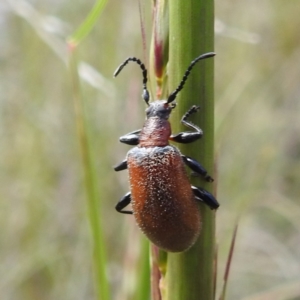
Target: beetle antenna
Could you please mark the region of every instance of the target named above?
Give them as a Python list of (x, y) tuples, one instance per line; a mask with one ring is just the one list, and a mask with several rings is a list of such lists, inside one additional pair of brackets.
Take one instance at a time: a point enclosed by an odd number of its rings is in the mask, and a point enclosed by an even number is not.
[(179, 85), (169, 96), (167, 100), (167, 103), (173, 102), (175, 99), (177, 95), (182, 89), (192, 69), (199, 60), (200, 62), (200, 60), (215, 56), (216, 55), (214, 52), (210, 52), (201, 55), (195, 59), (191, 62), (182, 79)]
[(135, 57), (129, 57), (118, 67), (114, 73), (114, 76), (115, 78), (128, 63), (129, 61), (133, 61), (137, 63), (140, 67), (142, 69), (143, 79), (143, 90), (142, 97), (148, 106), (149, 106), (149, 97), (150, 99), (149, 93), (146, 86), (147, 82), (147, 69), (146, 69), (144, 64), (140, 60)]

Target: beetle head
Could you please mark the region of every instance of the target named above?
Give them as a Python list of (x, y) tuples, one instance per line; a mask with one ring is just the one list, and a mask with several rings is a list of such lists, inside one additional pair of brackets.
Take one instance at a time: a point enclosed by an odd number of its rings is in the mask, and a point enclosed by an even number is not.
[[(182, 90), (189, 75), (192, 69), (198, 61), (214, 56), (215, 56), (215, 52), (209, 52), (199, 56), (191, 62), (177, 88), (168, 96), (167, 100), (157, 100), (149, 103), (150, 98), (149, 93), (147, 89), (147, 70), (144, 65), (140, 60), (135, 57), (130, 57), (125, 60), (117, 69), (114, 74), (115, 78), (121, 71), (128, 62), (132, 61), (137, 63), (140, 67), (142, 71), (143, 77), (143, 92), (142, 97), (145, 102), (149, 107), (146, 111), (147, 115), (147, 118), (156, 116), (164, 119), (168, 119), (172, 109), (176, 106), (175, 101), (177, 94)], [(170, 106), (169, 103), (173, 103)]]
[(157, 101), (150, 102), (148, 107), (146, 110), (147, 119), (153, 117), (158, 117), (158, 118), (167, 120), (169, 117), (172, 110), (173, 109), (176, 107), (176, 103), (169, 104), (167, 101), (168, 100), (155, 100)]

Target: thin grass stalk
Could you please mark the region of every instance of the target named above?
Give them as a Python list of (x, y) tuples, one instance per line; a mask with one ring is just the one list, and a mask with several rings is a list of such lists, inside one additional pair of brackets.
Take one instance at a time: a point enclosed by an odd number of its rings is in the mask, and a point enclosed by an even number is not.
[(76, 50), (78, 46), (86, 36), (90, 33), (103, 10), (107, 1), (108, 0), (97, 0), (89, 14), (77, 30), (69, 37), (67, 42), (69, 49), (69, 66), (73, 93), (73, 97), (78, 138), (80, 143), (80, 147), (84, 172), (84, 179), (87, 195), (87, 203), (88, 217), (90, 224), (93, 248), (93, 263), (95, 284), (94, 284), (98, 300), (111, 300), (109, 284), (106, 274), (106, 268), (107, 262), (104, 235), (100, 220), (100, 197), (97, 182), (96, 170), (94, 168), (95, 165), (90, 146), (88, 126), (86, 119), (84, 104), (81, 93), (76, 56)]
[(95, 278), (95, 288), (98, 300), (110, 300), (110, 293), (108, 281), (106, 275), (106, 266), (105, 243), (103, 233), (103, 229), (101, 228), (99, 203), (100, 203), (99, 191), (97, 187), (97, 178), (94, 166), (95, 166), (93, 158), (91, 154), (89, 138), (84, 106), (80, 89), (80, 84), (77, 67), (75, 48), (70, 48), (70, 58), (69, 62), (70, 72), (72, 82), (73, 96), (78, 137), (79, 140), (84, 172), (84, 179), (87, 195), (87, 203), (88, 217), (90, 224), (93, 248), (93, 263)]
[[(176, 0), (169, 0), (170, 35), (169, 44), (169, 67), (168, 71), (169, 81), (169, 91), (173, 91), (178, 85), (187, 67), (194, 58), (204, 53), (213, 51), (214, 41), (214, 5), (213, 0), (192, 0), (188, 1)], [(206, 205), (199, 205), (202, 218), (202, 229), (199, 238), (194, 246), (187, 251), (180, 254), (168, 253), (168, 258), (166, 278), (166, 292), (164, 300), (212, 300), (214, 296), (214, 283), (215, 215)], [(213, 59), (210, 58), (197, 64), (194, 68), (183, 90), (179, 93), (177, 101), (178, 105), (173, 113), (172, 120), (173, 133), (186, 130), (180, 123), (181, 116), (193, 105), (198, 105), (202, 108), (192, 119), (194, 123), (200, 126), (204, 132), (204, 136), (201, 140), (189, 145), (180, 146), (181, 151), (186, 155), (191, 156), (202, 163), (209, 173), (213, 175), (213, 145), (214, 137), (213, 68)], [(213, 185), (205, 182), (198, 178), (193, 180), (193, 184), (203, 187), (212, 193)]]

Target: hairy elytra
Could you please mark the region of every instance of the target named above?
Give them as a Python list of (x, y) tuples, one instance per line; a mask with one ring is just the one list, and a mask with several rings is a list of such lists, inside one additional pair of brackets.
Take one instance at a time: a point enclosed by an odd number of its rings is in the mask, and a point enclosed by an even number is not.
[[(190, 248), (195, 242), (200, 232), (201, 222), (198, 203), (202, 202), (212, 209), (217, 209), (219, 204), (212, 194), (200, 187), (192, 186), (189, 180), (185, 165), (209, 182), (213, 181), (203, 166), (198, 162), (190, 157), (184, 155), (175, 147), (169, 144), (170, 140), (179, 143), (190, 143), (200, 138), (203, 134), (202, 130), (188, 120), (189, 116), (197, 111), (199, 107), (193, 105), (182, 118), (181, 122), (194, 131), (182, 132), (172, 135), (170, 124), (168, 120), (172, 110), (177, 106), (174, 102), (178, 93), (183, 87), (193, 67), (199, 61), (214, 56), (213, 52), (202, 54), (190, 63), (178, 87), (170, 94), (166, 100), (156, 100), (149, 103), (150, 96), (147, 87), (147, 71), (143, 63), (135, 57), (127, 58), (115, 71), (114, 76), (118, 75), (125, 65), (130, 61), (136, 62), (143, 71), (143, 92), (142, 96), (148, 107), (146, 111), (146, 120), (142, 129), (131, 132), (121, 137), (120, 141), (125, 144), (137, 146), (128, 151), (126, 159), (113, 168), (117, 171), (128, 169), (130, 190), (116, 205), (116, 210), (121, 213), (134, 215), (137, 224), (150, 241), (162, 249), (171, 252), (181, 252)], [(128, 204), (132, 203), (132, 211), (124, 210)]]

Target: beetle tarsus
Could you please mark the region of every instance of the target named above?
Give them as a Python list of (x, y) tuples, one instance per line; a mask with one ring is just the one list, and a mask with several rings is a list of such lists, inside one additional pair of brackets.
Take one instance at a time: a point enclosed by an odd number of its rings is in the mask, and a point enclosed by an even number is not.
[(186, 120), (190, 117), (189, 116), (197, 112), (200, 108), (200, 106), (193, 105), (183, 116), (181, 120), (181, 124), (182, 123), (186, 126), (194, 130), (202, 135), (203, 135), (203, 131), (197, 126), (191, 122)]
[(170, 140), (180, 143), (187, 144), (185, 143), (190, 143), (195, 141), (202, 137), (203, 133), (203, 131), (197, 126), (191, 122), (187, 120), (190, 115), (197, 112), (198, 111), (200, 107), (195, 105), (193, 105), (183, 116), (181, 120), (181, 124), (182, 123), (186, 126), (196, 131), (197, 132), (181, 132), (175, 135), (170, 135)]

